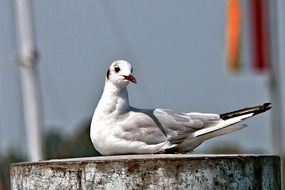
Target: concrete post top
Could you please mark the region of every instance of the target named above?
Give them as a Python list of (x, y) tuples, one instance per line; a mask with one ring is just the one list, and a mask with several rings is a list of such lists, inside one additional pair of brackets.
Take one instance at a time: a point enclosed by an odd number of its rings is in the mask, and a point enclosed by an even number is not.
[(61, 189), (115, 189), (125, 190), (132, 189), (143, 190), (148, 189), (152, 190), (167, 189), (248, 189), (280, 189), (280, 157), (275, 155), (245, 154), (228, 154), (224, 155), (216, 154), (146, 154), (144, 155), (124, 155), (62, 159), (58, 159), (36, 162), (15, 163), (11, 165), (10, 173), (12, 190)]
[(103, 162), (101, 161), (108, 162), (116, 161), (135, 160), (155, 160), (159, 159), (164, 160), (199, 160), (226, 159), (230, 160), (234, 159), (237, 159), (242, 160), (258, 158), (265, 158), (280, 159), (280, 156), (271, 154), (142, 154), (138, 155), (122, 155), (108, 156), (86, 157), (75, 158), (57, 159), (45, 160), (37, 162), (27, 162), (15, 163), (11, 164), (12, 168), (14, 166), (26, 165), (49, 164), (66, 164), (70, 163), (71, 164), (82, 163)]

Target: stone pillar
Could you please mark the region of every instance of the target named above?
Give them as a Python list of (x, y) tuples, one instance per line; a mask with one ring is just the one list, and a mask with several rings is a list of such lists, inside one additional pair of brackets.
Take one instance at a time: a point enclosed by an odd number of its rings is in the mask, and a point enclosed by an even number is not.
[(12, 190), (30, 190), (47, 189), (68, 190), (78, 189), (87, 190), (95, 189), (120, 190), (139, 189), (144, 190), (151, 189), (155, 190), (164, 189), (168, 190), (183, 189), (199, 190), (214, 189), (222, 190), (225, 189), (257, 189), (280, 190), (280, 157), (271, 155), (202, 155), (180, 154), (173, 155), (167, 154), (155, 154), (153, 155), (128, 155), (69, 159), (53, 160), (29, 163), (20, 163), (12, 164), (10, 170)]

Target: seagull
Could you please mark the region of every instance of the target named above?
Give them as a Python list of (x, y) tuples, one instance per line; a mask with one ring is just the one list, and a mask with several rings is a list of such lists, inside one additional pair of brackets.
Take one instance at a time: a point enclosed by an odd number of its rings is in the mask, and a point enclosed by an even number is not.
[(133, 75), (133, 69), (131, 64), (124, 60), (117, 60), (112, 63), (106, 73), (104, 90), (93, 115), (91, 124), (90, 135), (91, 140), (96, 150), (103, 155), (138, 154), (171, 153), (186, 153), (191, 151), (198, 146), (204, 141), (214, 137), (230, 133), (246, 127), (246, 124), (238, 124), (239, 122), (266, 111), (271, 108), (271, 104), (267, 103), (258, 106), (246, 108), (228, 113), (220, 114), (189, 112), (190, 113), (177, 112), (173, 110), (157, 108), (151, 109), (143, 109), (132, 107), (129, 102), (127, 87), (129, 83), (138, 83)]

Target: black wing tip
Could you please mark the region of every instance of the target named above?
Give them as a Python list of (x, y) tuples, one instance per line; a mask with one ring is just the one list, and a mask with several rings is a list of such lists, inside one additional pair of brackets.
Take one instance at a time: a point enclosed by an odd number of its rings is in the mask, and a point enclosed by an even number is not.
[(272, 104), (270, 103), (265, 103), (263, 104), (264, 108), (272, 109), (270, 108), (272, 108)]
[(227, 113), (221, 114), (220, 115), (221, 119), (228, 119), (239, 116), (251, 113), (253, 113), (253, 115), (256, 115), (262, 113), (271, 109), (272, 107), (271, 103), (265, 103), (262, 105), (257, 106), (253, 107), (250, 107), (235, 111)]
[(260, 108), (255, 111), (257, 112), (254, 112), (254, 116), (255, 115), (262, 113), (271, 109), (272, 108), (272, 104), (270, 103), (264, 103), (263, 105), (259, 106), (257, 106), (258, 109), (258, 107)]

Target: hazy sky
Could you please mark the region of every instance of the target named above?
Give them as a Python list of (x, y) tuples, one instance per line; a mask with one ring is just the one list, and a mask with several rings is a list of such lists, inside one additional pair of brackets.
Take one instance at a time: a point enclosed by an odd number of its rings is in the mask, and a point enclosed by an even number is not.
[[(117, 59), (126, 59), (134, 65), (134, 74), (138, 81), (137, 85), (129, 85), (130, 102), (133, 106), (150, 108), (154, 107), (169, 108), (181, 111), (192, 111), (221, 113), (270, 101), (270, 96), (268, 88), (268, 77), (264, 75), (255, 75), (244, 65), (245, 71), (238, 75), (234, 75), (227, 71), (225, 60), (225, 1), (209, 1), (203, 0), (185, 1), (135, 1), (131, 0), (111, 1), (87, 0), (83, 1), (69, 0), (51, 0), (47, 1), (33, 1), (37, 46), (40, 54), (39, 69), (39, 81), (42, 95), (44, 122), (44, 130), (56, 129), (68, 133), (75, 131), (81, 122), (91, 117), (100, 97), (104, 83), (105, 73), (111, 62)], [(8, 147), (13, 147), (25, 149), (25, 137), (23, 120), (20, 79), (17, 67), (17, 52), (15, 36), (13, 9), (12, 1), (0, 0), (0, 149), (4, 151)], [(247, 150), (252, 150), (256, 149), (271, 152), (271, 142), (270, 113), (267, 113), (247, 121), (249, 127), (238, 132), (211, 140), (201, 146), (198, 150), (202, 151), (207, 148), (224, 143), (240, 146)], [(244, 32), (243, 55), (243, 64), (250, 64), (249, 55), (248, 38)], [(282, 75), (282, 84), (284, 84), (284, 67), (284, 63), (279, 71)]]

